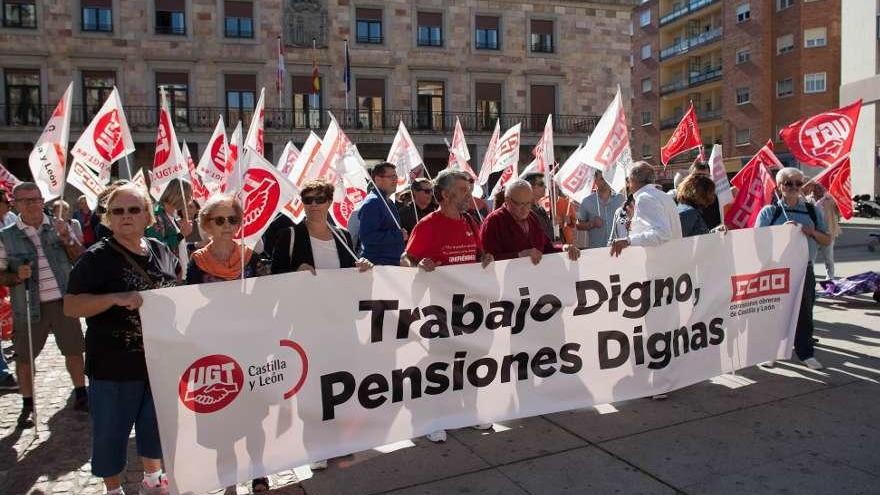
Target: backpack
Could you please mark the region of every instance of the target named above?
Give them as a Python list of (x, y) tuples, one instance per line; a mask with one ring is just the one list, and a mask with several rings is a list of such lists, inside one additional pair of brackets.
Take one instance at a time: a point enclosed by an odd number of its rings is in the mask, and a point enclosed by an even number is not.
[[(813, 223), (813, 227), (817, 227), (817, 217), (815, 209), (815, 205), (809, 202), (804, 202), (807, 210), (806, 212), (809, 216)], [(770, 222), (770, 226), (771, 225), (775, 224), (776, 220), (783, 214), (783, 207), (776, 203), (775, 202), (773, 216)], [(789, 210), (789, 211), (802, 213), (802, 211), (794, 210)]]

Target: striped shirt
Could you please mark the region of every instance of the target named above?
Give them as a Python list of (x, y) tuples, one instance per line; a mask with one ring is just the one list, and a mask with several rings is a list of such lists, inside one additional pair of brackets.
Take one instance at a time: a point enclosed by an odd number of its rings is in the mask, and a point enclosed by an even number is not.
[[(16, 220), (16, 226), (24, 232), (33, 243), (36, 249), (37, 256), (36, 265), (38, 268), (38, 282), (40, 302), (48, 302), (57, 300), (63, 298), (58, 283), (44, 253), (39, 237), (38, 229), (25, 224), (21, 220), (17, 215)], [(0, 270), (7, 270), (8, 266), (8, 259), (6, 249), (4, 244), (0, 241)], [(48, 216), (44, 215), (42, 225), (51, 225)]]

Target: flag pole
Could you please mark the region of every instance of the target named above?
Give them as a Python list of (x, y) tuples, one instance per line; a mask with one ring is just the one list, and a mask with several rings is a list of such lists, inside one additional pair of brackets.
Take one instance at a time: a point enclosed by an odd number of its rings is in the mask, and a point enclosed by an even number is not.
[(345, 104), (346, 118), (349, 118), (349, 111), (350, 81), (351, 77), (350, 70), (349, 51), (347, 37), (344, 41), (345, 57), (345, 81), (344, 81), (346, 89), (345, 92)]
[(401, 226), (397, 219), (392, 212), (391, 207), (385, 199), (384, 193), (375, 183), (370, 173), (365, 174), (372, 185), (374, 189), (381, 197), (385, 205), (387, 210), (398, 229), (402, 230)]
[(336, 232), (332, 225), (328, 221), (327, 223), (328, 227), (333, 235), (343, 246), (348, 253), (352, 256), (356, 262), (360, 257), (356, 254), (354, 252), (345, 240), (345, 239), (341, 237), (339, 233)]
[[(475, 210), (481, 224), (484, 220), (481, 213), (480, 213), (478, 205), (476, 203), (475, 198), (471, 194), (472, 202), (474, 206)], [(456, 156), (452, 149), (450, 144), (448, 140), (445, 138), (443, 138), (449, 152), (454, 156)], [(427, 171), (427, 168), (424, 169)], [(456, 159), (457, 162), (457, 156)]]

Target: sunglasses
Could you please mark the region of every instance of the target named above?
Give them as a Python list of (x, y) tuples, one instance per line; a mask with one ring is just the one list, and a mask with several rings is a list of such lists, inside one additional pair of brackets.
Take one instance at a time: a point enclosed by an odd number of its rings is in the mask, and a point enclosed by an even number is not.
[(309, 196), (307, 197), (302, 197), (301, 199), (303, 204), (309, 205), (314, 204), (324, 204), (328, 199), (324, 196)]
[(788, 187), (796, 187), (801, 188), (804, 184), (805, 183), (798, 181), (785, 181), (784, 183), (783, 181), (783, 186)]
[(127, 208), (121, 207), (110, 208), (109, 211), (113, 216), (119, 216), (123, 215), (127, 213), (130, 215), (137, 215), (142, 213), (143, 208), (139, 206), (132, 206)]
[(224, 225), (228, 222), (229, 226), (234, 226), (239, 225), (241, 221), (241, 217), (232, 215), (234, 216), (218, 216), (210, 218), (209, 217), (209, 221), (212, 221), (216, 226), (220, 227)]

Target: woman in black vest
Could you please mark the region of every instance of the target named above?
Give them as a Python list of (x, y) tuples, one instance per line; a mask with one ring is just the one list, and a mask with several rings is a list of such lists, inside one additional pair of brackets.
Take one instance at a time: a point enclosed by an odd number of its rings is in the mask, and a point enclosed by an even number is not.
[(332, 226), (328, 222), (328, 212), (333, 199), (334, 185), (322, 179), (306, 181), (301, 190), (301, 195), (306, 217), (304, 221), (279, 233), (273, 248), (271, 273), (275, 274), (296, 271), (314, 271), (318, 269), (328, 269), (357, 267), (362, 271), (372, 268), (372, 264), (364, 258), (357, 259), (352, 255), (353, 247), (351, 237), (347, 230)]

